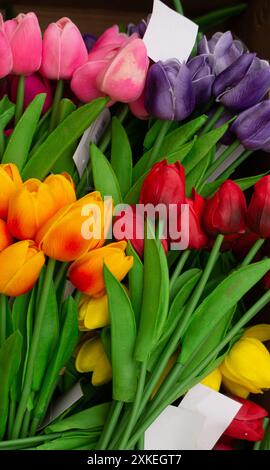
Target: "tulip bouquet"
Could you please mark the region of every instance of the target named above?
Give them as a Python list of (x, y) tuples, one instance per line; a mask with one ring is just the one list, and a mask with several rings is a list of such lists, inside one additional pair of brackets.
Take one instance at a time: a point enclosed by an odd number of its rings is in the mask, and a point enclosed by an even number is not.
[[(215, 33), (209, 40), (200, 32), (209, 21), (242, 10), (242, 6), (196, 19), (201, 28), (191, 55), (186, 64), (173, 59), (154, 63), (149, 60), (143, 38), (149, 20), (127, 27), (125, 34), (114, 25), (97, 38), (82, 34), (67, 17), (49, 25), (42, 36), (35, 13), (21, 14), (15, 19), (0, 22), (0, 72), (1, 82), (0, 122), (0, 449), (142, 449), (144, 433), (166, 407), (176, 401), (198, 382), (235, 398), (243, 406), (215, 447), (224, 449), (239, 446), (239, 440), (260, 441), (256, 446), (267, 449), (267, 411), (246, 398), (270, 388), (270, 354), (263, 343), (270, 339), (270, 324), (249, 325), (250, 321), (270, 302), (268, 244), (270, 233), (270, 177), (266, 174), (233, 180), (234, 170), (256, 150), (269, 151), (270, 127), (270, 65), (250, 52), (231, 32)], [(90, 140), (87, 166), (79, 173), (72, 156), (81, 149), (79, 139), (96, 124), (96, 120), (107, 107), (113, 118), (98, 138)], [(48, 412), (55, 401), (64, 396), (79, 382), (83, 395), (59, 414), (50, 418)], [(252, 199), (244, 192), (254, 186)], [(252, 290), (253, 303), (245, 295)], [(180, 2), (175, 2), (177, 10), (182, 13)]]

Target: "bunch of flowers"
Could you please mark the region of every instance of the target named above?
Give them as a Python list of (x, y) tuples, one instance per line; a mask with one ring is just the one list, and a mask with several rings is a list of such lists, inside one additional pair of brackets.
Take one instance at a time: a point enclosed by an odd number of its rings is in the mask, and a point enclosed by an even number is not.
[[(260, 394), (270, 388), (270, 355), (264, 343), (270, 339), (269, 324), (250, 326), (250, 322), (270, 301), (269, 279), (270, 265), (267, 248), (270, 231), (270, 175), (258, 175), (234, 180), (234, 170), (256, 150), (269, 151), (270, 105), (267, 96), (270, 89), (270, 65), (245, 48), (230, 32), (216, 33), (209, 39), (199, 33), (191, 56), (185, 64), (173, 59), (152, 63), (142, 38), (148, 22), (128, 26), (126, 34), (114, 25), (97, 38), (82, 34), (67, 17), (49, 25), (42, 36), (36, 14), (28, 13), (7, 21), (0, 20), (0, 70), (2, 98), (0, 102), (0, 402), (0, 449), (141, 449), (144, 433), (166, 407), (180, 398), (198, 382), (238, 400), (243, 406), (215, 447), (226, 449), (237, 448), (240, 440), (263, 441), (267, 411), (248, 399), (250, 394)], [(79, 140), (106, 108), (110, 109), (112, 120), (98, 137), (90, 142), (87, 166), (80, 176), (73, 159), (75, 150), (83, 153)], [(81, 384), (83, 397), (49, 423), (44, 419), (56, 396), (63, 396), (77, 381)], [(231, 163), (231, 155), (237, 148), (239, 156)], [(255, 292), (252, 305), (245, 294)], [(244, 191), (253, 187), (251, 200)], [(267, 289), (261, 292), (262, 281)]]

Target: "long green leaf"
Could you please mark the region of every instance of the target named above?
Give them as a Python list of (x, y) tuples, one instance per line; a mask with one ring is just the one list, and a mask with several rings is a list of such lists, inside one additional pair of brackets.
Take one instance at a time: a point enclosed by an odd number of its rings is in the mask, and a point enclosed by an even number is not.
[(46, 95), (44, 94), (38, 94), (29, 105), (23, 114), (10, 137), (8, 144), (3, 156), (2, 163), (15, 163), (20, 170), (22, 170), (27, 160), (31, 145), (44, 103)]
[(3, 131), (7, 125), (11, 120), (13, 117), (15, 113), (15, 105), (11, 102), (7, 96), (6, 94), (1, 100), (0, 103), (0, 129)]
[(123, 126), (117, 117), (113, 117), (112, 122), (112, 139), (111, 160), (111, 164), (119, 183), (120, 189), (123, 196), (128, 192), (131, 186), (132, 182), (132, 152), (127, 134)]
[(103, 426), (108, 416), (108, 414), (111, 403), (103, 403), (103, 404), (92, 407), (67, 418), (66, 418), (48, 426), (45, 430), (46, 434), (65, 431), (72, 429), (89, 429), (98, 427)]
[(176, 295), (185, 285), (185, 284), (189, 282), (189, 280), (200, 273), (201, 273), (201, 270), (197, 268), (193, 268), (186, 271), (179, 276), (171, 288), (170, 293), (170, 299), (171, 303), (172, 301)]
[(113, 377), (113, 396), (114, 400), (126, 402), (132, 402), (135, 398), (137, 387), (138, 364), (134, 359), (133, 355), (136, 338), (136, 326), (135, 317), (130, 300), (125, 290), (122, 285), (113, 275), (105, 265), (103, 270), (105, 283), (107, 292), (110, 317), (111, 331), (111, 350)]
[[(212, 148), (206, 155), (188, 174), (186, 178), (186, 194), (189, 198), (190, 197), (192, 192), (192, 188), (198, 189), (199, 186), (211, 161), (212, 155)], [(215, 145), (213, 148), (215, 149)]]
[(103, 153), (99, 149), (93, 142), (90, 146), (90, 155), (92, 167), (94, 183), (96, 190), (100, 191), (103, 197), (107, 196), (111, 196), (113, 200), (115, 205), (120, 204), (122, 200), (121, 192), (117, 178), (111, 165)]
[(143, 283), (143, 270), (144, 272), (143, 264), (139, 257), (133, 248), (129, 241), (127, 249), (127, 255), (132, 256), (134, 261), (133, 266), (128, 275), (129, 279), (129, 289), (130, 297), (137, 325), (139, 324), (142, 303)]
[[(77, 145), (77, 141), (73, 142), (69, 148), (62, 154), (60, 159), (56, 163), (53, 167), (52, 170), (53, 173), (59, 173), (66, 172), (73, 175), (76, 170), (76, 167), (72, 158), (75, 151)], [(76, 105), (70, 100), (66, 98), (63, 98), (60, 103), (59, 110), (58, 120), (58, 124), (64, 121), (70, 114), (76, 110)]]
[(90, 103), (80, 107), (69, 115), (47, 138), (35, 152), (32, 157), (23, 170), (22, 175), (24, 179), (34, 177), (42, 179), (48, 174), (67, 149), (82, 136), (83, 132), (91, 125), (105, 107), (107, 102), (107, 98), (99, 98)]

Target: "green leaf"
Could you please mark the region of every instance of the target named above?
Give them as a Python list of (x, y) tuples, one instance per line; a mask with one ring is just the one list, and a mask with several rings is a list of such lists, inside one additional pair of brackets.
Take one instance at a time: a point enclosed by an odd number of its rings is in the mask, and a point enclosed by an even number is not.
[[(193, 137), (196, 133), (203, 125), (207, 121), (207, 116), (203, 115), (181, 126), (169, 134), (165, 137), (158, 154), (156, 159), (154, 163), (163, 159), (163, 158), (167, 158), (168, 154), (170, 154), (178, 150)], [(133, 170), (133, 183), (143, 174), (148, 170), (149, 170), (152, 165), (149, 165), (149, 158), (152, 148), (142, 156), (135, 166)]]
[(163, 122), (162, 120), (156, 120), (152, 126), (150, 128), (146, 134), (144, 139), (143, 146), (145, 149), (149, 150), (153, 146), (156, 139), (161, 129)]
[[(27, 363), (29, 355), (31, 343), (33, 327), (34, 319), (35, 306), (37, 289), (37, 284), (32, 290), (27, 310), (26, 327), (26, 349), (24, 363), (23, 373), (22, 380), (22, 384), (23, 384), (26, 372)], [(44, 268), (43, 270), (40, 276), (44, 275)]]
[[(60, 159), (56, 163), (53, 167), (52, 170), (53, 173), (58, 173), (67, 172), (72, 176), (76, 170), (76, 167), (72, 158), (76, 149), (77, 145), (77, 141), (76, 141), (70, 145), (62, 155)], [(76, 105), (70, 100), (66, 98), (63, 98), (60, 103), (58, 117), (58, 124), (64, 121), (72, 112), (76, 110)]]
[[(264, 260), (259, 262), (240, 268), (232, 273), (211, 292), (203, 301), (193, 314), (192, 319), (184, 336), (179, 361), (183, 365), (197, 349), (204, 340), (210, 331), (212, 339), (215, 335), (215, 328), (244, 295), (259, 281), (270, 268), (270, 260)], [(199, 355), (202, 361), (202, 354)]]
[(188, 174), (186, 178), (186, 194), (189, 198), (190, 197), (192, 192), (192, 188), (194, 188), (198, 190), (198, 188), (201, 182), (202, 182), (207, 169), (212, 159), (213, 152), (213, 148), (215, 152), (215, 145), (206, 155)]
[(190, 152), (186, 157), (183, 162), (184, 168), (185, 166), (186, 175), (207, 155), (212, 148), (220, 139), (228, 129), (228, 123), (222, 126), (209, 132), (198, 137), (193, 147)]
[(125, 290), (122, 285), (113, 275), (104, 264), (103, 273), (107, 292), (110, 317), (111, 331), (111, 350), (113, 377), (113, 399), (125, 402), (132, 402), (135, 398), (137, 387), (137, 382), (138, 366), (133, 357), (134, 348), (136, 339), (136, 326), (135, 317), (130, 300)]
[(93, 142), (90, 146), (90, 155), (92, 167), (94, 183), (95, 189), (99, 191), (103, 197), (107, 196), (111, 196), (115, 205), (120, 204), (122, 200), (121, 192), (117, 178), (111, 165), (103, 153), (99, 149)]
[(198, 274), (201, 274), (201, 270), (197, 268), (193, 268), (188, 270), (183, 273), (177, 278), (170, 291), (170, 301), (172, 301), (176, 295), (185, 285), (191, 279), (195, 276), (197, 277)]
[(23, 170), (22, 175), (24, 179), (34, 177), (42, 179), (47, 175), (69, 147), (81, 137), (83, 133), (94, 121), (105, 107), (107, 103), (107, 98), (99, 98), (90, 103), (82, 106), (73, 112), (54, 130), (34, 153), (29, 161)]
[(91, 449), (91, 445), (93, 442), (96, 443), (96, 441), (100, 435), (99, 431), (92, 436), (91, 435), (85, 436), (76, 435), (67, 437), (63, 436), (53, 440), (45, 443), (35, 448), (35, 450), (47, 450), (51, 451), (58, 450), (72, 450), (78, 447), (86, 446), (86, 449)]
[(128, 137), (124, 128), (121, 123), (117, 117), (113, 117), (112, 122), (112, 138), (111, 161), (111, 165), (118, 180), (121, 192), (123, 196), (128, 192), (131, 186), (132, 182), (132, 152), (129, 141)]
[(243, 178), (234, 180), (236, 184), (238, 184), (243, 191), (244, 191), (255, 185), (262, 177), (267, 175), (268, 173), (269, 175), (269, 171), (266, 172), (259, 175)]
[[(174, 298), (171, 304), (169, 311), (168, 317), (164, 329), (166, 335), (166, 330), (169, 329), (170, 325), (174, 320), (178, 313), (185, 304), (190, 296), (200, 277), (203, 271), (195, 269), (191, 269), (193, 270), (188, 271), (178, 278), (182, 284)], [(190, 271), (193, 272), (191, 276)]]
[[(45, 315), (44, 314), (43, 326), (40, 333), (39, 341), (35, 359), (35, 367), (33, 372), (32, 385), (32, 390), (36, 392), (40, 389), (43, 377), (46, 371), (58, 338), (59, 329), (58, 308), (54, 284), (51, 281), (51, 284), (47, 301)], [(40, 282), (39, 289), (43, 289), (43, 282)], [(37, 298), (37, 304), (39, 303), (40, 291)]]
[(142, 302), (143, 284), (143, 279), (144, 271), (143, 264), (141, 260), (136, 252), (133, 248), (130, 242), (128, 242), (127, 253), (129, 256), (133, 256), (133, 266), (128, 275), (129, 281), (129, 290), (131, 302), (135, 316), (136, 324), (139, 325)]
[(168, 312), (169, 290), (168, 286), (169, 282), (167, 260), (163, 249), (159, 240), (154, 239), (153, 228), (147, 220), (147, 231), (144, 244), (144, 272), (143, 297), (140, 321), (139, 330), (136, 343), (135, 353), (135, 357), (138, 361), (143, 362), (148, 359), (158, 340), (166, 319)]
[(38, 94), (29, 105), (23, 114), (10, 137), (5, 151), (3, 156), (2, 163), (15, 163), (20, 170), (22, 170), (27, 160), (33, 138), (41, 113), (44, 103), (46, 95), (44, 94)]
[(6, 127), (13, 117), (15, 113), (15, 105), (11, 102), (7, 96), (6, 94), (1, 100), (0, 103), (0, 130), (3, 131)]
[(21, 357), (22, 338), (20, 332), (16, 331), (6, 339), (2, 346), (0, 350), (0, 368), (1, 372), (0, 389), (0, 439), (2, 440), (5, 433), (7, 420), (8, 416), (9, 402), (9, 394), (10, 388), (14, 380), (20, 365)]
[(82, 411), (74, 415), (57, 422), (48, 426), (45, 430), (46, 434), (65, 431), (72, 429), (89, 429), (98, 427), (103, 426), (108, 416), (109, 410), (112, 403), (104, 403)]
[(222, 177), (212, 182), (208, 183), (205, 184), (200, 192), (200, 194), (204, 197), (211, 197), (225, 180), (228, 178), (222, 178)]

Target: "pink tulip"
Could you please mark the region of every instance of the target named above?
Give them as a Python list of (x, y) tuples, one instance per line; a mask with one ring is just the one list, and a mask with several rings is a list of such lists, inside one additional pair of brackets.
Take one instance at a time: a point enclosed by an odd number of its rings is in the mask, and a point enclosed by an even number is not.
[[(36, 73), (26, 77), (25, 82), (24, 105), (24, 110), (35, 97), (38, 94), (42, 93), (46, 93), (46, 99), (43, 108), (42, 112), (44, 113), (48, 110), (52, 103), (52, 93), (51, 86), (49, 80), (42, 76)], [(9, 78), (9, 94), (11, 101), (16, 102), (17, 96), (18, 80), (17, 76), (14, 75)]]
[(117, 26), (113, 26), (104, 32), (95, 44), (88, 57), (88, 62), (77, 70), (72, 77), (71, 87), (73, 91), (81, 101), (86, 102), (90, 101), (98, 97), (108, 95), (112, 101), (131, 102), (137, 100), (143, 92), (146, 76), (149, 64), (146, 48), (142, 40), (135, 34), (130, 37), (120, 32)]
[(4, 23), (4, 29), (9, 41), (13, 57), (13, 64), (12, 73), (20, 75), (28, 75), (34, 73), (40, 68), (42, 52), (42, 38), (39, 24), (36, 14), (31, 12), (26, 14), (20, 13), (15, 19), (9, 20)]
[(135, 101), (129, 103), (129, 108), (133, 115), (142, 120), (148, 119), (149, 118), (149, 114), (145, 108), (144, 101), (144, 93), (142, 93), (142, 95)]
[(6, 76), (11, 72), (13, 63), (12, 53), (10, 45), (6, 34), (5, 31), (4, 23), (2, 15), (0, 13), (0, 79)]
[(71, 78), (76, 69), (77, 69), (87, 62), (88, 53), (80, 31), (70, 19), (66, 18), (62, 18), (55, 23), (51, 23), (44, 32), (43, 45), (41, 72), (46, 78), (58, 80), (61, 79), (67, 80)]

